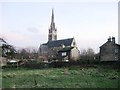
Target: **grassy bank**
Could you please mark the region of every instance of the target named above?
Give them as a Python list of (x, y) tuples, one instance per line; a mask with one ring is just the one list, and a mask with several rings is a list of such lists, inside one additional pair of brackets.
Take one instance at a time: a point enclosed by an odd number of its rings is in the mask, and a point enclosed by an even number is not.
[(18, 69), (4, 69), (2, 75), (2, 87), (5, 88), (117, 88), (118, 86), (118, 77), (120, 73), (116, 72), (118, 71), (114, 69), (104, 68), (100, 66), (94, 67), (87, 67), (74, 66), (70, 66), (72, 67), (60, 68), (55, 68), (41, 69), (32, 69), (34, 70), (26, 69), (22, 69), (24, 68)]

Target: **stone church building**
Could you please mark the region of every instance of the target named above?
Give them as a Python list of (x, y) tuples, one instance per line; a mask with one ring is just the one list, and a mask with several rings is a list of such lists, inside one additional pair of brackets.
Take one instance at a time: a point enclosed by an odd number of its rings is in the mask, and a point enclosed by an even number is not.
[(56, 61), (60, 60), (63, 61), (68, 61), (66, 62), (73, 60), (78, 60), (80, 56), (80, 54), (76, 44), (75, 38), (69, 38), (65, 39), (57, 40), (57, 30), (55, 26), (54, 17), (54, 12), (52, 8), (51, 26), (50, 24), (50, 26), (48, 35), (48, 39), (47, 43), (44, 43), (40, 45), (38, 53), (39, 57), (40, 60), (43, 61), (47, 62), (55, 60)]

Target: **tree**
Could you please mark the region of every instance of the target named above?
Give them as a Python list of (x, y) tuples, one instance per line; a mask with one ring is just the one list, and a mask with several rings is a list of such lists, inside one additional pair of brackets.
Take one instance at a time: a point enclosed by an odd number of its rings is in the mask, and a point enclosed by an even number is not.
[(28, 52), (24, 49), (22, 49), (20, 53), (21, 60), (22, 59), (29, 59), (29, 57)]
[(80, 57), (82, 60), (86, 60), (87, 58), (86, 59), (87, 55), (87, 51), (84, 49), (83, 48), (80, 52)]
[(93, 61), (94, 59), (95, 54), (93, 49), (92, 48), (88, 48), (87, 51), (87, 61), (89, 65), (90, 61)]
[(87, 50), (87, 54), (91, 56), (92, 55), (94, 55), (94, 50), (92, 48), (88, 48)]
[(94, 54), (95, 54), (93, 49), (92, 48), (88, 48), (87, 51), (87, 55), (89, 60), (93, 60), (94, 58)]
[(91, 48), (86, 49), (88, 50), (83, 49), (82, 51), (81, 49), (81, 53), (80, 56), (81, 60), (87, 61), (88, 65), (92, 59), (93, 60), (94, 60), (94, 56), (95, 54), (93, 49)]
[(31, 47), (26, 47), (28, 48), (23, 48), (18, 50), (18, 58), (21, 59), (37, 59), (37, 50), (35, 48)]
[(1, 44), (0, 48), (2, 49), (2, 57), (8, 57), (6, 58), (11, 59), (15, 57), (16, 52), (15, 48), (11, 45), (10, 45), (2, 38), (0, 38), (0, 42)]
[(37, 53), (37, 49), (34, 47), (27, 47), (25, 50), (27, 51), (29, 55), (29, 59), (37, 59), (37, 55), (38, 57)]

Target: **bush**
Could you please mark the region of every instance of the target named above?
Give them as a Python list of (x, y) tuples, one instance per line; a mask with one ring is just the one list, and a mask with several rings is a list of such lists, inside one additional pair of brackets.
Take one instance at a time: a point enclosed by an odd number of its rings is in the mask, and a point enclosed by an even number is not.
[(67, 62), (57, 61), (56, 63), (55, 61), (51, 63), (50, 62), (49, 67), (57, 68), (60, 67), (66, 67), (70, 64)]
[(101, 62), (97, 60), (87, 60), (81, 59), (76, 62), (80, 65), (88, 64), (93, 65), (99, 64)]
[(46, 66), (46, 64), (42, 62), (32, 61), (27, 61), (24, 65), (20, 66), (23, 67), (27, 68), (38, 69), (45, 68)]

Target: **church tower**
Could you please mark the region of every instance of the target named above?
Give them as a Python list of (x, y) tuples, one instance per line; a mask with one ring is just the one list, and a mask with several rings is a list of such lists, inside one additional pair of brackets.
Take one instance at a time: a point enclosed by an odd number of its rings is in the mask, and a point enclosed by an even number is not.
[(51, 20), (51, 24), (49, 29), (48, 40), (49, 41), (57, 40), (57, 29), (55, 28), (54, 15), (54, 10), (52, 8), (52, 15)]

